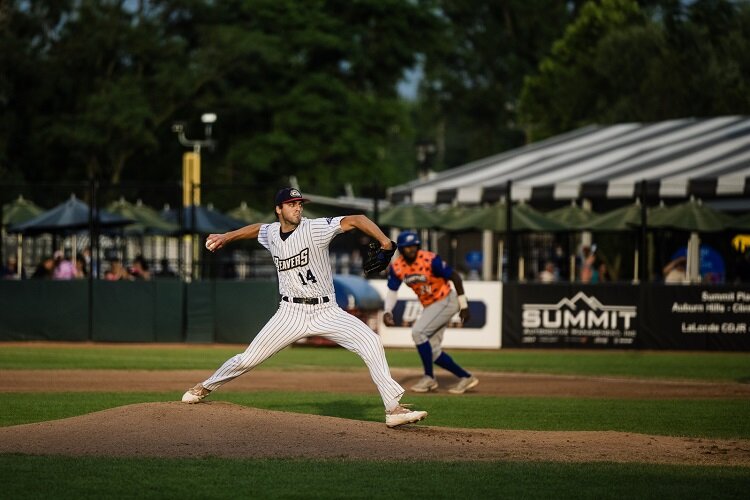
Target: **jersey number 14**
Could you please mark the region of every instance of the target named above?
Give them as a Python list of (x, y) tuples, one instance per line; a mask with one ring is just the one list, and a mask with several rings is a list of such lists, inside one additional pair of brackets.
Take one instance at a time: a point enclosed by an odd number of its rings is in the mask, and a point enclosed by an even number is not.
[(311, 270), (308, 269), (305, 277), (302, 272), (299, 272), (298, 275), (303, 286), (308, 284), (309, 283), (317, 283), (317, 280), (313, 274)]

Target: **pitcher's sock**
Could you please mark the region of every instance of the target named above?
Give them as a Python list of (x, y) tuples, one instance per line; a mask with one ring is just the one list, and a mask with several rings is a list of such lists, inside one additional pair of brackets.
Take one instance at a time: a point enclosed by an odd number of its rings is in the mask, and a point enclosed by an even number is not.
[(470, 377), (471, 375), (458, 365), (454, 361), (446, 352), (442, 352), (435, 362), (439, 366), (449, 371), (458, 377), (463, 378)]

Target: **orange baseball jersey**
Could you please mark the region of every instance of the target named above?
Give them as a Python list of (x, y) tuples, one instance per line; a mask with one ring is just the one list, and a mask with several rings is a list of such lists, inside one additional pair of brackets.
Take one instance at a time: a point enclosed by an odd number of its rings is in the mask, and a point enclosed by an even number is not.
[(419, 249), (415, 259), (410, 265), (401, 255), (389, 266), (388, 277), (388, 287), (392, 290), (397, 290), (402, 282), (411, 287), (418, 297), (421, 303), (425, 307), (448, 296), (451, 290), (448, 280), (452, 275), (453, 269), (443, 262), (440, 256), (432, 252)]

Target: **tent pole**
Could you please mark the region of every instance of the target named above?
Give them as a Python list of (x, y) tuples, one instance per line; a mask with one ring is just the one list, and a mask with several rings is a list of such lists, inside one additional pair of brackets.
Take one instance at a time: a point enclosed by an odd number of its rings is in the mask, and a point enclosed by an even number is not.
[(503, 273), (502, 268), (503, 270), (504, 250), (504, 239), (500, 238), (498, 242), (498, 267), (497, 278), (499, 282), (503, 282)]
[(18, 233), (17, 238), (17, 278), (20, 280), (23, 274), (23, 237), (21, 233)]
[(482, 281), (489, 281), (492, 279), (493, 247), (493, 232), (489, 230), (484, 230), (482, 233), (482, 251), (483, 255), (482, 264)]
[(508, 180), (506, 188), (506, 230), (508, 254), (508, 261), (507, 278), (509, 282), (515, 280), (516, 276), (516, 256), (513, 233), (512, 222), (512, 180)]
[(96, 267), (96, 278), (98, 278), (99, 260), (99, 251), (98, 238), (96, 234), (95, 214), (96, 208), (96, 184), (93, 178), (89, 178), (89, 182), (90, 196), (91, 194), (89, 213), (89, 232), (91, 251), (92, 255), (88, 281), (88, 340), (92, 342), (93, 338), (94, 321), (93, 319), (94, 315), (93, 311), (94, 303), (94, 267)]
[(637, 255), (640, 262), (638, 269), (640, 272), (640, 281), (645, 284), (648, 280), (648, 270), (647, 247), (647, 200), (647, 181), (642, 179), (640, 193), (641, 209), (641, 219), (640, 236), (639, 240), (640, 250)]

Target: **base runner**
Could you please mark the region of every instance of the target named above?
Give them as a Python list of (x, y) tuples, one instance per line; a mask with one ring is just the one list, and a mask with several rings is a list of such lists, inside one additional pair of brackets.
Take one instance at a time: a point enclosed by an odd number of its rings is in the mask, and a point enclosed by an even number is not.
[(276, 353), (299, 339), (314, 335), (328, 338), (360, 356), (366, 364), (383, 401), (386, 412), (385, 420), (388, 428), (419, 421), (427, 417), (427, 412), (408, 409), (399, 402), (405, 391), (391, 376), (380, 337), (358, 319), (339, 308), (336, 302), (328, 249), (331, 241), (338, 234), (357, 228), (378, 241), (381, 247), (380, 259), (387, 262), (395, 251), (393, 244), (373, 222), (363, 215), (312, 219), (302, 218), (304, 198), (297, 189), (285, 188), (276, 193), (275, 202), (278, 221), (270, 224), (252, 224), (228, 233), (208, 235), (205, 247), (213, 252), (236, 240), (257, 238), (260, 244), (271, 252), (277, 269), (280, 296), (279, 309), (253, 340), (245, 351), (229, 359), (210, 377), (187, 391), (181, 399), (187, 403), (197, 403), (225, 383), (251, 370)]
[[(468, 302), (464, 294), (462, 278), (436, 254), (419, 248), (421, 241), (416, 233), (408, 231), (398, 235), (397, 244), (400, 256), (393, 260), (388, 270), (388, 290), (385, 302), (384, 323), (388, 326), (395, 326), (392, 310), (397, 301), (397, 290), (403, 282), (415, 292), (424, 308), (422, 313), (412, 328), (412, 336), (424, 368), (424, 376), (410, 389), (415, 392), (428, 392), (438, 388), (438, 383), (433, 374), (433, 362), (457, 376), (459, 380), (457, 384), (447, 390), (452, 394), (461, 394), (479, 384), (478, 379), (458, 365), (441, 347), (445, 330), (452, 317), (458, 312), (463, 323), (469, 320)], [(449, 281), (453, 281), (455, 292), (451, 287)]]

